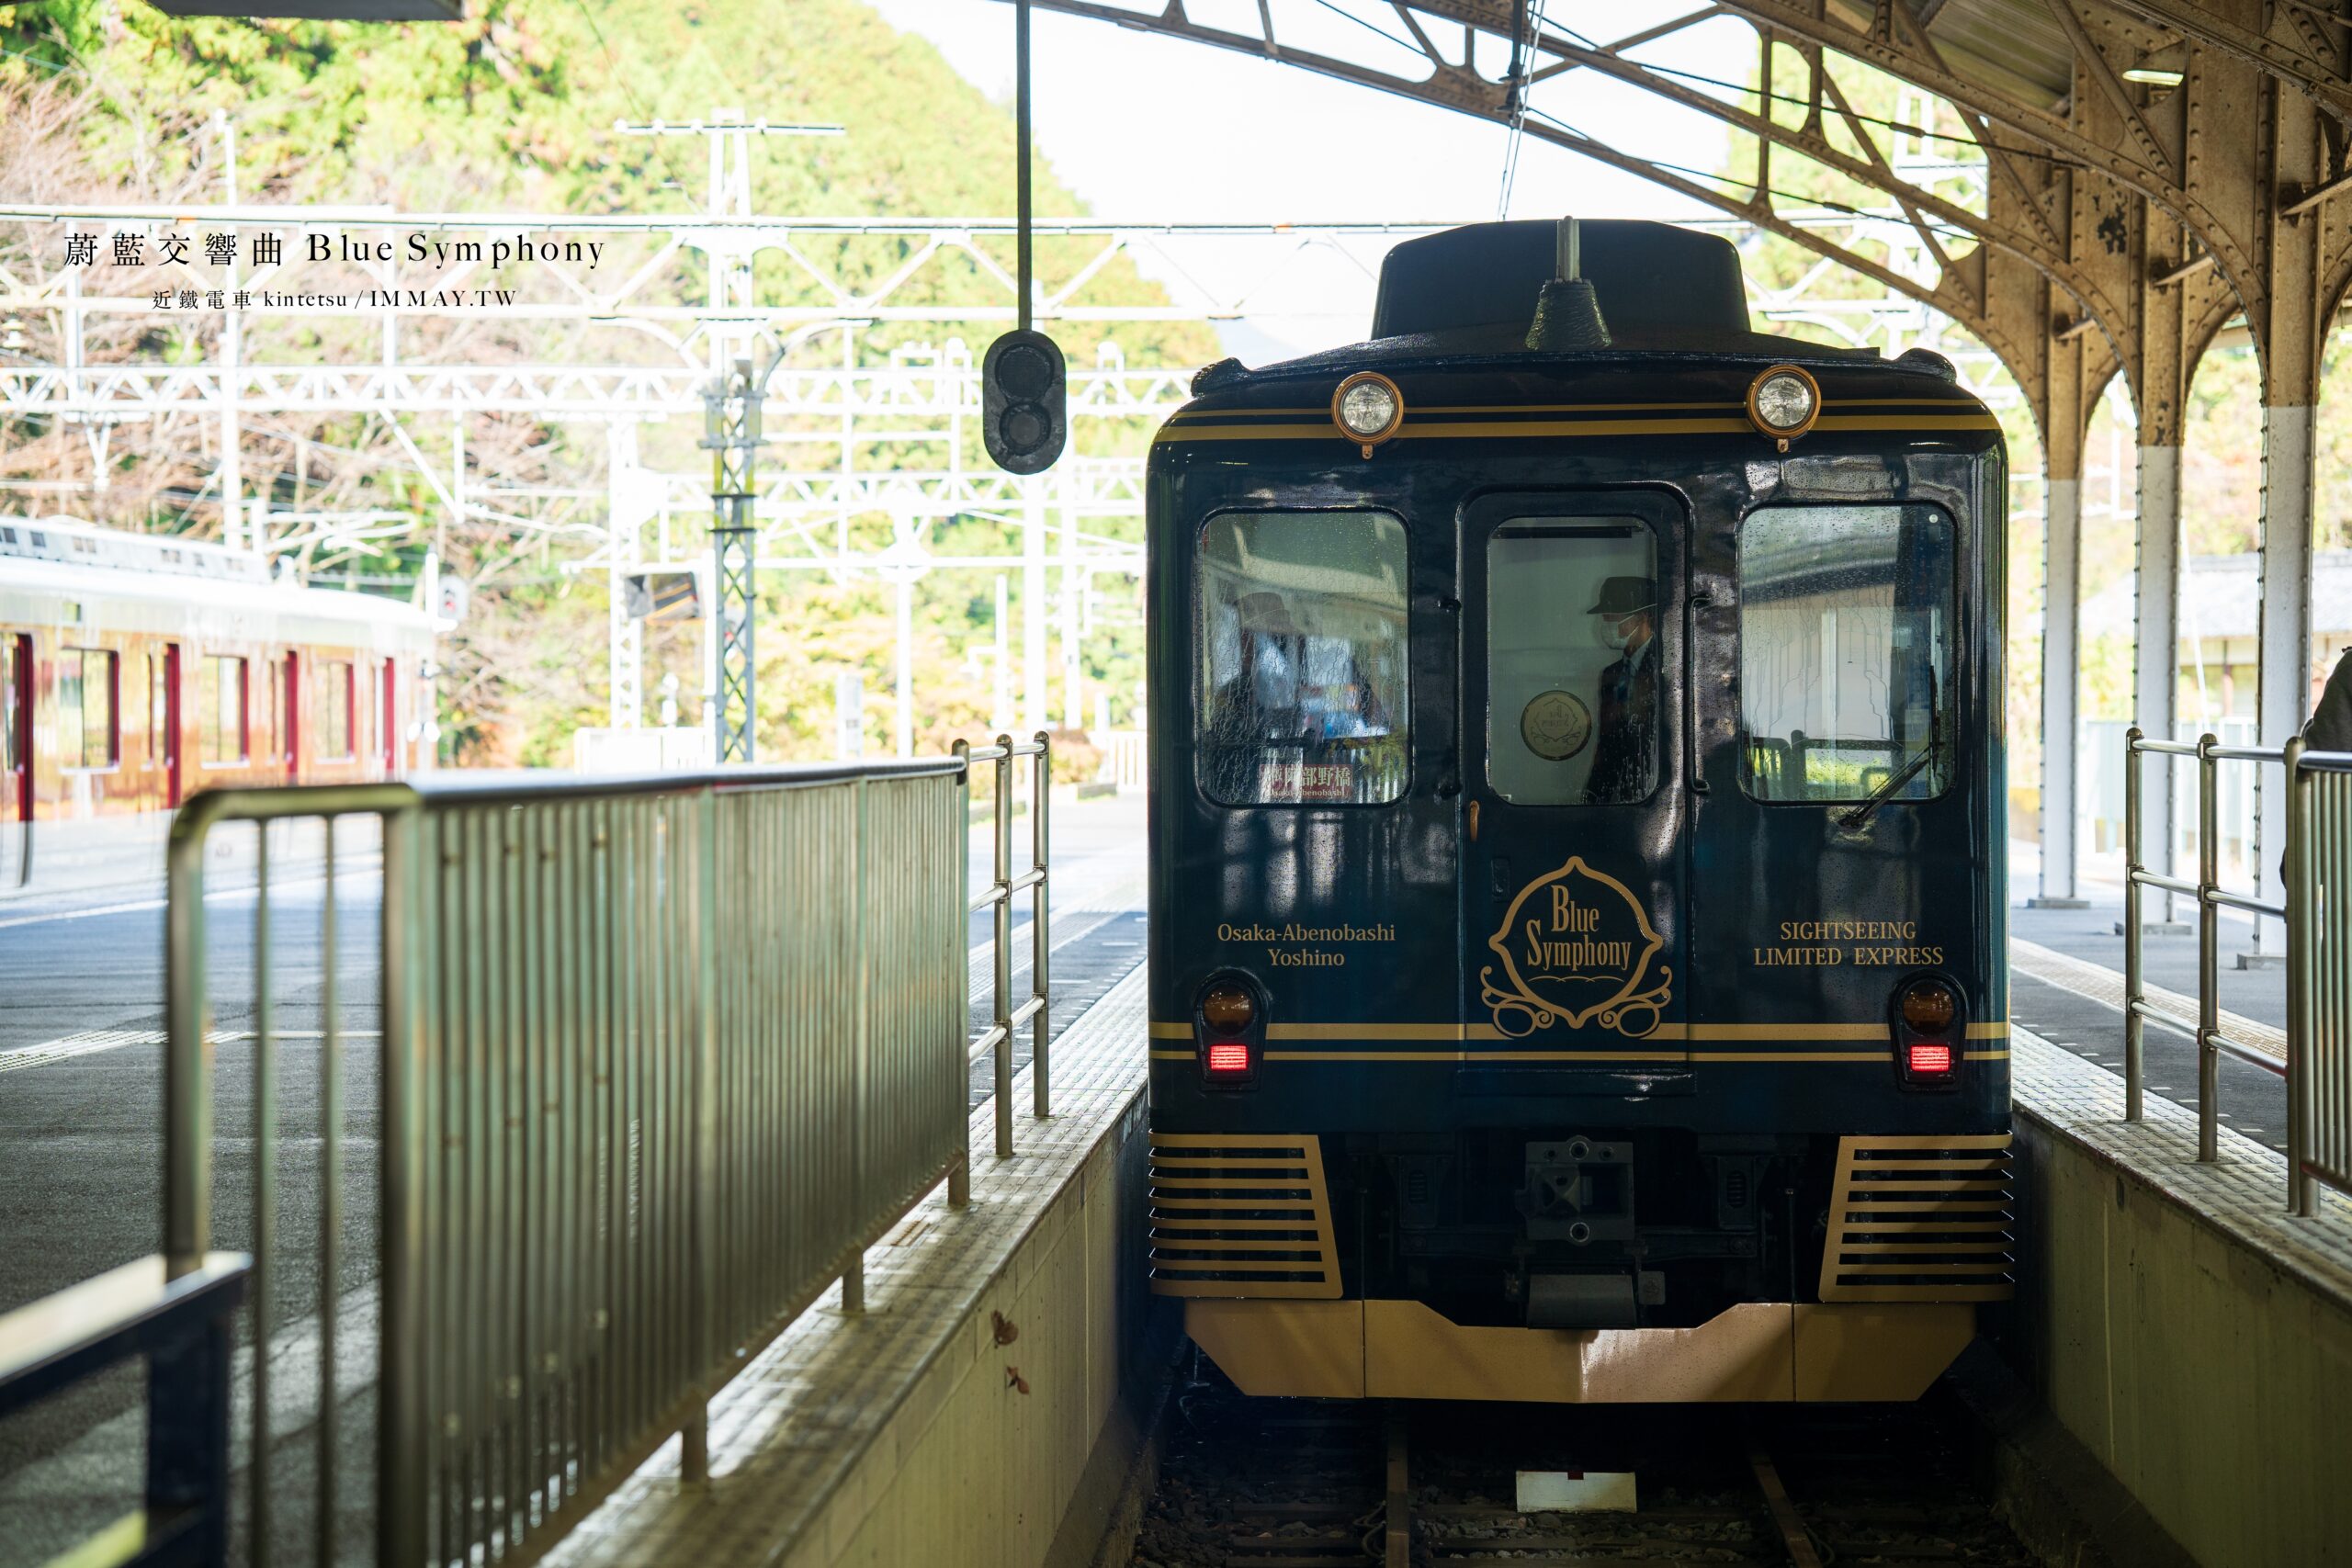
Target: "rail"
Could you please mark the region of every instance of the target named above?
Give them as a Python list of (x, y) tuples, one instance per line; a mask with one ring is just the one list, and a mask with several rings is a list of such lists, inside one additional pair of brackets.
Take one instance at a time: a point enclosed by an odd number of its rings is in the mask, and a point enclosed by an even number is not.
[[(2311, 1213), (2314, 1179), (2352, 1193), (2352, 754), (2309, 752), (2299, 738), (2281, 748), (2222, 745), (2211, 732), (2193, 743), (2149, 739), (2135, 726), (2126, 732), (2124, 761), (2125, 1116), (2135, 1122), (2144, 1115), (2144, 1029), (2151, 1019), (2189, 1033), (2198, 1044), (2198, 1160), (2218, 1160), (2220, 1063), (2224, 1055), (2285, 1078), (2288, 1096), (2287, 1203), (2291, 1213)], [(2284, 1056), (2223, 1031), (2218, 987), (2221, 911), (2225, 908), (2286, 921), (2289, 1008)], [(2283, 765), (2287, 784), (2284, 901), (2268, 901), (2220, 884), (2219, 766), (2226, 762)], [(2141, 758), (2192, 759), (2197, 766), (2199, 874), (2192, 882), (2143, 865)], [(2151, 1000), (2144, 976), (2143, 892), (2151, 888), (2191, 900), (2199, 912), (2198, 1016), (2189, 1018)]]
[[(1012, 1154), (1011, 1044), (1021, 1026), (1035, 1030), (1035, 1113), (1047, 1115), (1047, 745), (1043, 736), (932, 761), (610, 777), (451, 775), (405, 784), (226, 791), (196, 796), (172, 824), (166, 937), (164, 1248), (153, 1269), (168, 1292), (220, 1272), (212, 1243), (213, 1048), (224, 1039), (251, 1043), (252, 1111), (251, 1267), (233, 1258), (255, 1354), (241, 1358), (243, 1472), (207, 1516), (230, 1521), (191, 1562), (353, 1559), (405, 1568), (538, 1556), (673, 1434), (689, 1481), (707, 1476), (708, 1399), (838, 1280), (843, 1311), (864, 1308), (864, 1250), (944, 1179), (951, 1205), (970, 1201), (970, 1064), (981, 1049), (997, 1051), (998, 1156)], [(260, 859), (250, 913), (220, 943), (222, 967), (251, 958), (238, 1035), (212, 1033), (211, 946), (223, 915), (203, 897), (208, 843), (227, 824), (255, 824)], [(345, 1288), (346, 1142), (371, 1130), (345, 1107), (346, 1079), (372, 1049), (380, 1099), (374, 1314)], [(374, 992), (349, 980), (336, 828), (368, 817), (382, 825), (382, 882)], [(280, 1232), (281, 1175), (316, 1140), (312, 1264)], [(971, 1041), (968, 919), (995, 907), (994, 1027)], [(297, 882), (269, 875), (269, 823), (323, 818), (325, 856)], [(995, 877), (981, 899), (969, 898), (973, 772), (992, 761)], [(279, 1103), (289, 1040), (320, 1076), (316, 1125), (289, 1128)], [(1024, 890), (1035, 897), (1035, 983), (1012, 1008), (1010, 903)], [(1035, 758), (1032, 865), (1011, 871), (1014, 759)], [(190, 1437), (190, 1408), (153, 1423), (156, 1443), (219, 1457), (210, 1483), (232, 1486), (226, 1436)], [(315, 1314), (306, 1325), (279, 1321), (307, 1271), (315, 1272)], [(374, 1326), (372, 1432), (356, 1371)], [(352, 1479), (357, 1439), (373, 1438), (374, 1482)], [(379, 1029), (351, 1026), (372, 999)]]

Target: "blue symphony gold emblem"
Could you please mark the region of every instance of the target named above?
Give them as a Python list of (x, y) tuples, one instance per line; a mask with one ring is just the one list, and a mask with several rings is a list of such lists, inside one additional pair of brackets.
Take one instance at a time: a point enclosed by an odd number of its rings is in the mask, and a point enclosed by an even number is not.
[(1482, 1000), (1492, 1009), (1495, 1026), (1506, 1037), (1522, 1037), (1560, 1021), (1577, 1029), (1591, 1023), (1638, 1038), (1656, 1029), (1671, 994), (1672, 968), (1654, 962), (1666, 942), (1652, 926), (1639, 899), (1620, 880), (1589, 867), (1580, 856), (1572, 856), (1563, 866), (1525, 886), (1510, 905), (1501, 926), (1486, 943), (1501, 961), (1481, 972)]

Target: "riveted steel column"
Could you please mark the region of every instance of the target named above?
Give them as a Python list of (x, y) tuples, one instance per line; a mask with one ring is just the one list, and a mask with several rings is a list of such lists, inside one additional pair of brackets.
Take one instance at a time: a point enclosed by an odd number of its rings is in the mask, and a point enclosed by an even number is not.
[(2052, 478), (2047, 485), (2042, 690), (2042, 757), (2041, 801), (2041, 877), (2036, 907), (2079, 908), (2083, 904), (2076, 890), (2076, 747), (2079, 677), (2079, 613), (2077, 585), (2080, 542), (2080, 482), (2077, 477)]
[[(2181, 517), (2180, 474), (2182, 449), (2177, 442), (2138, 448), (2138, 502), (2134, 710), (2142, 726), (2163, 740), (2174, 739), (2177, 727), (2178, 657), (2177, 611)], [(2132, 854), (2165, 875), (2175, 875), (2174, 793), (2167, 787), (2143, 805), (2139, 837), (2131, 838)], [(2166, 919), (2172, 919), (2172, 898), (2166, 894), (2163, 903)], [(2154, 763), (2168, 780), (2170, 768), (2160, 761)], [(2151, 765), (2144, 761), (2130, 760), (2132, 769)]]

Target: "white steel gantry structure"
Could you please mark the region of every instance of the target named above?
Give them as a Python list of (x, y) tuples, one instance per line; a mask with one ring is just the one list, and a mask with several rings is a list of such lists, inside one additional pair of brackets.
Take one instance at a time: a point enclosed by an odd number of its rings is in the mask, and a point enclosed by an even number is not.
[[(95, 491), (119, 425), (144, 424), (147, 443), (209, 446), (225, 539), (276, 553), (370, 547), (398, 525), (381, 513), (288, 514), (245, 489), (239, 450), (286, 423), (364, 414), (390, 436), (386, 456), (419, 476), (435, 506), (411, 527), (494, 526), (561, 540), (571, 570), (605, 574), (611, 596), (609, 722), (630, 729), (645, 717), (641, 630), (626, 611), (625, 577), (650, 570), (696, 570), (709, 607), (707, 474), (645, 460), (703, 422), (708, 388), (741, 358), (766, 367), (763, 461), (750, 507), (755, 571), (814, 571), (888, 584), (899, 605), (895, 739), (909, 749), (914, 700), (907, 604), (922, 575), (947, 568), (1020, 573), (1018, 681), (994, 673), (1023, 728), (1087, 722), (1080, 653), (1098, 579), (1140, 573), (1143, 457), (1150, 432), (1187, 398), (1193, 366), (1130, 364), (1121, 331), (1172, 323), (1242, 324), (1282, 344), (1309, 348), (1361, 337), (1385, 250), (1439, 223), (1136, 224), (1060, 220), (1039, 222), (1035, 318), (1070, 350), (1071, 453), (1046, 475), (1012, 477), (978, 457), (979, 350), (1016, 318), (1011, 220), (787, 217), (751, 211), (750, 139), (782, 131), (722, 112), (689, 127), (616, 127), (706, 135), (709, 186), (702, 210), (684, 213), (401, 212), (373, 207), (40, 205), (0, 201), (0, 220), (35, 225), (35, 255), (53, 262), (73, 232), (141, 236), (232, 234), (242, 242), (236, 264), (209, 265), (203, 246), (136, 276), (57, 265), (0, 277), (0, 313), (47, 318), (52, 359), (0, 359), (0, 415), (43, 418), (85, 433)], [(1964, 380), (1996, 400), (2013, 397), (1991, 355), (1932, 309), (1897, 295), (1830, 300), (1814, 293), (1817, 271), (1751, 299), (1758, 318), (1893, 353), (1925, 343), (1957, 361)], [(603, 431), (566, 454), (575, 482), (499, 486), (469, 475), (468, 426), (514, 416)], [(194, 362), (92, 349), (135, 319), (164, 316), (212, 347)], [(1914, 230), (1891, 209), (1806, 212), (1797, 222), (1900, 251)], [(992, 521), (1020, 543), (1013, 552), (952, 553), (933, 543), (939, 524), (959, 518)], [(494, 270), (491, 247), (525, 240), (553, 255)], [(720, 680), (718, 637), (705, 637), (706, 705)], [(256, 264), (252, 241), (275, 234), (286, 260)], [(1718, 219), (1706, 223), (1745, 242), (1756, 231)]]

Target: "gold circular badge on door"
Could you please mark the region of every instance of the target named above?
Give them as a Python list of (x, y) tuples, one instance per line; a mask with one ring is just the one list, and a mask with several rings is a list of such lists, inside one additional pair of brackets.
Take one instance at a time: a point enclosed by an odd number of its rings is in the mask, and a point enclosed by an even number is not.
[(1589, 709), (1579, 699), (1565, 691), (1555, 689), (1539, 694), (1523, 707), (1521, 717), (1521, 737), (1530, 750), (1545, 760), (1561, 761), (1574, 757), (1587, 746), (1592, 728)]

